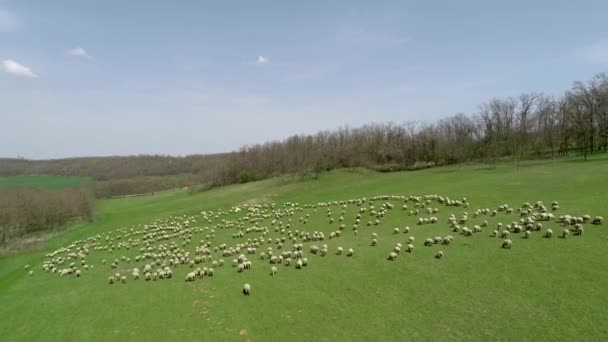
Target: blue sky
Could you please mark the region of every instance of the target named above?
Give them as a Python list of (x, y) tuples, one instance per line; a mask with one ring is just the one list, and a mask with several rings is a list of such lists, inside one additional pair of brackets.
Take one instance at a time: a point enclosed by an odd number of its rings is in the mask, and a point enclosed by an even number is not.
[(296, 133), (310, 133), (343, 125), (355, 126), (372, 122), (430, 121), (460, 112), (475, 113), (479, 104), (494, 96), (507, 97), (530, 91), (560, 94), (576, 80), (585, 80), (608, 69), (608, 1), (359, 1), (61, 1), (0, 0), (0, 157), (51, 158), (92, 155), (125, 155), (143, 153), (179, 155), (231, 151), (243, 145), (283, 138)]

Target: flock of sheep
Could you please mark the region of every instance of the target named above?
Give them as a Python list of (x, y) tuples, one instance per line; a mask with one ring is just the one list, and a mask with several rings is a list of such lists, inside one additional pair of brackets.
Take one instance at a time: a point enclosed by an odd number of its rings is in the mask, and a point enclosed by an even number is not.
[[(543, 202), (526, 203), (515, 209), (504, 203), (495, 209), (485, 208), (469, 212), (470, 204), (466, 198), (456, 200), (437, 195), (420, 196), (381, 196), (303, 205), (289, 202), (279, 205), (275, 203), (234, 206), (228, 210), (208, 210), (194, 216), (177, 216), (163, 219), (147, 224), (97, 234), (46, 254), (42, 264), (43, 271), (63, 277), (80, 277), (99, 269), (108, 274), (107, 282), (111, 284), (142, 280), (155, 282), (174, 278), (174, 271), (179, 271), (186, 282), (193, 282), (206, 277), (213, 277), (217, 270), (224, 268), (224, 258), (232, 259), (231, 265), (235, 272), (244, 273), (253, 269), (254, 260), (257, 264), (268, 263), (271, 277), (279, 273), (278, 264), (302, 270), (309, 265), (309, 258), (327, 256), (330, 252), (329, 243), (347, 233), (347, 221), (351, 221), (348, 229), (356, 237), (359, 230), (368, 230), (370, 248), (378, 246), (379, 232), (385, 231), (381, 223), (389, 213), (401, 211), (402, 215), (416, 217), (417, 232), (424, 232), (423, 225), (446, 224), (446, 235), (429, 237), (423, 240), (422, 246), (442, 245), (446, 248), (460, 236), (464, 239), (490, 229), (487, 218), (517, 213), (520, 218), (508, 223), (498, 223), (488, 236), (502, 239), (498, 247), (512, 249), (512, 235), (520, 234), (523, 239), (530, 239), (534, 233), (550, 239), (554, 236), (552, 228), (544, 228), (543, 224), (562, 227), (560, 237), (565, 239), (572, 235), (583, 236), (585, 224), (602, 225), (604, 220), (601, 216), (555, 215), (560, 209), (556, 201), (547, 208)], [(413, 253), (417, 244), (415, 236), (410, 235), (404, 247), (399, 241), (388, 253), (387, 261), (396, 261), (402, 252)], [(445, 222), (434, 216), (440, 212), (439, 205), (463, 212), (458, 216), (451, 214)], [(332, 253), (338, 256), (354, 257), (355, 249), (337, 244)], [(385, 235), (408, 234), (415, 229), (404, 227), (386, 228)], [(216, 238), (216, 231), (231, 231), (232, 243), (219, 243)], [(327, 221), (316, 228), (310, 227), (311, 215), (324, 215)], [(92, 254), (107, 255), (111, 261), (102, 260), (96, 269), (89, 261)], [(346, 220), (347, 209), (356, 210), (354, 219)], [(442, 249), (433, 254), (436, 259), (443, 259), (446, 254)], [(244, 284), (242, 293), (250, 296), (251, 284)], [(25, 269), (31, 277), (35, 273), (27, 264)], [(394, 209), (397, 202), (402, 210)]]

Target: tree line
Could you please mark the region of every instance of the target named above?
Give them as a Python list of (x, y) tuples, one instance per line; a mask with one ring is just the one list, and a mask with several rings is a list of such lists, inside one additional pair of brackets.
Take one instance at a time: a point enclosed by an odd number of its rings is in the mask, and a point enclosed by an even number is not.
[(480, 105), (478, 112), (469, 114), (459, 113), (432, 123), (418, 122), (371, 124), (355, 128), (343, 127), (310, 135), (295, 135), (282, 140), (242, 147), (239, 151), (213, 155), (194, 155), (182, 157), (162, 156), (146, 156), (78, 158), (39, 161), (18, 159), (0, 159), (0, 175), (37, 174), (90, 176), (103, 183), (103, 188), (96, 193), (108, 196), (136, 191), (155, 190), (175, 186), (175, 182), (160, 178), (175, 175), (187, 175), (179, 186), (201, 183), (220, 185), (257, 180), (290, 173), (314, 176), (326, 170), (347, 167), (367, 167), (382, 171), (413, 169), (472, 161), (496, 162), (502, 159), (511, 159), (516, 163), (525, 158), (555, 158), (578, 152), (585, 159), (590, 153), (605, 152), (608, 148), (608, 76), (603, 72), (584, 82), (574, 82), (572, 87), (559, 96), (551, 96), (535, 92), (502, 99), (494, 98)]
[(4, 244), (10, 240), (31, 233), (61, 228), (75, 220), (94, 220), (94, 198), (88, 189), (71, 188), (55, 191), (33, 188), (18, 188), (16, 189), (8, 189), (0, 191), (0, 245)]

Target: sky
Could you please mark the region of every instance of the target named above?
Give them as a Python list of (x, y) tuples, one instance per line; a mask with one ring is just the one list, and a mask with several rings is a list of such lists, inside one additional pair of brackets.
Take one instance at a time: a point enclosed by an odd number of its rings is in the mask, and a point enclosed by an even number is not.
[(482, 103), (493, 97), (507, 97), (534, 90), (557, 96), (570, 87), (575, 80), (588, 80), (595, 74), (608, 71), (608, 1), (185, 1), (164, 1), (0, 0), (0, 157), (22, 157), (36, 159), (107, 155), (160, 154), (180, 155), (236, 151), (240, 146), (346, 126), (354, 127), (373, 122), (429, 122), (460, 112), (474, 114)]

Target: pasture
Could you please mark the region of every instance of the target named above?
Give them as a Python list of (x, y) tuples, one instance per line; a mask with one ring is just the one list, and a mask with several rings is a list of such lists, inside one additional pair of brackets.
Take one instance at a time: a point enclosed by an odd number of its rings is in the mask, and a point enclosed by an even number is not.
[[(511, 164), (454, 166), (417, 171), (380, 174), (361, 169), (331, 171), (316, 180), (293, 180), (285, 177), (191, 193), (186, 190), (167, 191), (147, 196), (98, 201), (99, 218), (95, 223), (75, 225), (46, 243), (44, 250), (5, 257), (0, 260), (0, 334), (7, 341), (146, 341), (163, 339), (209, 341), (270, 341), (287, 339), (296, 341), (510, 340), (607, 340), (608, 329), (603, 322), (608, 318), (608, 254), (606, 225), (590, 224), (596, 216), (608, 217), (608, 158), (600, 156), (588, 161), (553, 161), (525, 162), (516, 170)], [(498, 224), (521, 224), (528, 217), (537, 219), (529, 237), (510, 228), (511, 249), (501, 248), (504, 238), (491, 237)], [(583, 223), (584, 234), (576, 235), (574, 226), (558, 221), (564, 215), (591, 217)], [(194, 281), (184, 281), (188, 273), (209, 267), (223, 258), (224, 266), (214, 266), (213, 276), (197, 276)], [(169, 266), (172, 278), (145, 281), (144, 269), (148, 263), (156, 275)], [(291, 263), (270, 264), (269, 247), (275, 256), (291, 252)], [(251, 262), (251, 268), (239, 272), (232, 262), (242, 254)], [(453, 236), (452, 243), (424, 245), (426, 238)], [(535, 203), (540, 200), (555, 219), (540, 220), (542, 209)], [(395, 261), (386, 260), (399, 242), (403, 247)], [(327, 245), (327, 255), (313, 254), (310, 247)], [(72, 263), (81, 274), (58, 275)], [(466, 237), (462, 228), (480, 226), (481, 231)], [(460, 221), (466, 212), (468, 219), (455, 230), (450, 215)], [(413, 253), (404, 251), (410, 237), (415, 237)], [(44, 261), (52, 262), (56, 272), (42, 270)], [(418, 224), (419, 219), (437, 217), (437, 223)], [(251, 296), (242, 295), (243, 284), (251, 284)], [(533, 208), (524, 216), (520, 210), (527, 201)], [(294, 244), (301, 245), (302, 257), (294, 257)], [(297, 269), (297, 259), (307, 258), (308, 264)], [(136, 267), (142, 276), (136, 281), (131, 274)], [(559, 238), (567, 227), (571, 232), (567, 238)], [(543, 237), (548, 229), (554, 230), (552, 238)], [(271, 276), (271, 266), (277, 267), (277, 275)], [(121, 274), (109, 285), (109, 276)], [(441, 260), (435, 257), (440, 250), (445, 254)], [(554, 201), (560, 204), (556, 211), (551, 208)], [(372, 246), (374, 232), (378, 243)], [(248, 255), (247, 247), (257, 249)], [(337, 256), (338, 246), (345, 251)], [(345, 256), (352, 247), (353, 256)]]

